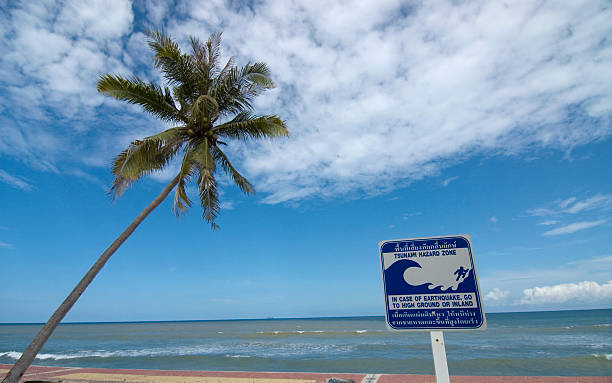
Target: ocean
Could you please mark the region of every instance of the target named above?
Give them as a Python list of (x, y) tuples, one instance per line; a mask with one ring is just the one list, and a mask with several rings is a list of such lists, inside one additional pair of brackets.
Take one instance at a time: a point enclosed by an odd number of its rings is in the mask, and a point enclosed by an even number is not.
[[(345, 317), (335, 318), (160, 322), (61, 324), (35, 360), (38, 365), (113, 368), (191, 370), (339, 372), (434, 374), (434, 368), (428, 332), (406, 333), (391, 332), (386, 329), (383, 317)], [(487, 314), (488, 328), (483, 331), (444, 332), (450, 375), (540, 375), (563, 376), (612, 376), (612, 309), (598, 310)], [(30, 324), (1, 324), (0, 329), (0, 363), (13, 364), (41, 326)]]

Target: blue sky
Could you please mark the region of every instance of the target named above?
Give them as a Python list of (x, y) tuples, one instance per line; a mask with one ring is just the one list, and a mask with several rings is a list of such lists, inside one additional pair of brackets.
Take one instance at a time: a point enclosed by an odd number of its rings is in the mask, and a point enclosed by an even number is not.
[(159, 320), (364, 315), (383, 315), (382, 283), (377, 245), (380, 240), (470, 233), (487, 312), (612, 307), (612, 119), (612, 11), (608, 2), (590, 1), (501, 4), (497, 2), (336, 2), (241, 2), (140, 1), (114, 0), (111, 5), (100, 2), (12, 2), (0, 10), (0, 110), (0, 322), (44, 322), (98, 256), (170, 179), (177, 164), (139, 183), (113, 204), (105, 193), (111, 181), (109, 163), (132, 140), (166, 128), (134, 106), (104, 98), (94, 91), (98, 76), (106, 72), (132, 74), (161, 82), (151, 63), (142, 32), (148, 28), (163, 29), (183, 44), (189, 34), (205, 38), (212, 32), (223, 30), (224, 58), (235, 56), (239, 63), (261, 59), (270, 65), (277, 88), (257, 100), (255, 108), (262, 113), (276, 113), (286, 120), (292, 136), (285, 140), (228, 144), (228, 154), (255, 186), (258, 195), (245, 198), (223, 176), (221, 230), (211, 231), (197, 206), (177, 221), (167, 200), (150, 216), (114, 256), (67, 317), (67, 321)]

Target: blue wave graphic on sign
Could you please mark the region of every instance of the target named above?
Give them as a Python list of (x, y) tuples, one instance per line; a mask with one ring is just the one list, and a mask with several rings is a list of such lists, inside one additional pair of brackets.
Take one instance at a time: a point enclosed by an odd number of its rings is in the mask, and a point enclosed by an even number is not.
[(387, 295), (433, 294), (438, 293), (461, 293), (465, 292), (467, 293), (476, 291), (476, 284), (474, 274), (471, 269), (458, 269), (448, 275), (448, 279), (456, 282), (458, 278), (464, 278), (458, 285), (456, 289), (448, 288), (444, 288), (440, 285), (434, 286), (433, 282), (427, 282), (417, 285), (412, 285), (408, 283), (404, 277), (407, 274), (422, 273), (426, 272), (418, 262), (410, 260), (399, 260), (394, 263), (384, 272), (385, 280), (385, 290)]

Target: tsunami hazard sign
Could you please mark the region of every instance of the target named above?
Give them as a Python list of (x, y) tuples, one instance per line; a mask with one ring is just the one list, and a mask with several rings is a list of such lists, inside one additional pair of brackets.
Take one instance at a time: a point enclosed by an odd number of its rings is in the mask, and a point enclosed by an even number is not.
[(378, 244), (381, 260), (385, 303), (386, 324), (390, 330), (462, 330), (486, 328), (486, 319), (482, 304), (472, 250), (471, 239), (468, 235), (420, 238), (382, 241)]

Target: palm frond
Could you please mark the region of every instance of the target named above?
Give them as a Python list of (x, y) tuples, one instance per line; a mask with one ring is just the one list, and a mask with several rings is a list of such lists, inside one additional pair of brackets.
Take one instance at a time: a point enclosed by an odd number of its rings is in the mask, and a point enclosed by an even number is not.
[(175, 155), (182, 145), (180, 129), (176, 128), (170, 128), (156, 135), (148, 137), (142, 140), (133, 141), (128, 147), (115, 157), (112, 166), (112, 171), (115, 177), (109, 191), (115, 200), (134, 182), (143, 176), (164, 168)]
[(221, 70), (217, 76), (219, 78), (223, 78), (234, 65), (235, 61), (235, 59), (233, 56), (229, 58), (225, 66)]
[(176, 187), (174, 200), (173, 203), (173, 212), (178, 216), (185, 212), (187, 208), (191, 206), (191, 201), (187, 195), (185, 188), (186, 185), (189, 181), (195, 170), (195, 162), (193, 159), (193, 153), (190, 146), (185, 151), (185, 152), (178, 175), (179, 179)]
[(223, 71), (221, 75), (215, 79), (210, 93), (218, 100), (220, 110), (222, 114), (232, 114), (247, 110), (253, 110), (251, 101), (265, 90), (274, 88), (275, 84), (270, 78), (270, 71), (265, 63), (257, 62), (253, 64), (249, 63), (239, 69), (235, 67)]
[(210, 146), (207, 140), (203, 139), (194, 146), (193, 157), (198, 174), (198, 179), (197, 181), (200, 199), (200, 203), (203, 211), (202, 215), (205, 220), (210, 223), (213, 229), (219, 228), (214, 222), (219, 212), (219, 204), (217, 187), (217, 183), (214, 176), (215, 170), (215, 166), (214, 161), (210, 153)]
[(195, 85), (199, 95), (208, 94), (209, 87), (212, 81), (211, 77), (211, 69), (209, 65), (208, 55), (206, 47), (198, 38), (191, 36), (190, 41), (192, 49), (192, 54), (195, 70)]
[(242, 140), (251, 139), (257, 139), (266, 137), (270, 138), (284, 136), (288, 136), (289, 134), (284, 121), (275, 115), (269, 116), (259, 116), (246, 112), (240, 112), (233, 119), (217, 126), (212, 130), (218, 135)]
[(270, 78), (271, 73), (266, 63), (260, 62), (256, 62), (252, 64), (246, 64), (241, 70), (241, 77), (255, 84), (263, 89), (271, 89), (275, 87), (274, 82)]
[(255, 190), (251, 183), (234, 168), (225, 154), (216, 146), (211, 147), (211, 153), (216, 162), (219, 163), (225, 172), (227, 174), (231, 177), (237, 186), (246, 194), (255, 194)]
[(217, 187), (217, 183), (212, 172), (206, 168), (202, 168), (199, 173), (198, 182), (200, 201), (203, 211), (202, 215), (205, 220), (210, 223), (211, 227), (216, 230), (220, 227), (214, 222), (218, 215), (220, 210)]
[(217, 72), (218, 68), (219, 59), (221, 55), (221, 40), (222, 32), (218, 32), (211, 35), (207, 41), (206, 44), (208, 60), (208, 65), (210, 69), (210, 73), (214, 74)]
[(217, 184), (216, 180), (214, 176), (216, 169), (215, 162), (210, 150), (212, 146), (206, 138), (193, 143), (192, 157), (195, 162), (194, 166), (198, 174), (198, 179), (197, 181), (201, 206), (203, 211), (202, 215), (205, 220), (210, 223), (213, 229), (219, 228), (214, 222), (219, 213), (220, 206), (218, 197)]
[(148, 44), (154, 52), (154, 63), (155, 67), (161, 70), (170, 85), (177, 86), (183, 86), (189, 89), (189, 95), (195, 84), (192, 56), (182, 53), (177, 43), (168, 36), (158, 31), (148, 33), (149, 40)]
[(153, 83), (146, 83), (137, 77), (128, 78), (118, 75), (105, 74), (100, 77), (97, 86), (98, 92), (117, 99), (141, 106), (144, 110), (158, 117), (163, 120), (173, 122), (182, 122), (183, 120), (178, 110), (175, 106), (171, 95), (169, 89), (163, 89), (159, 86)]

